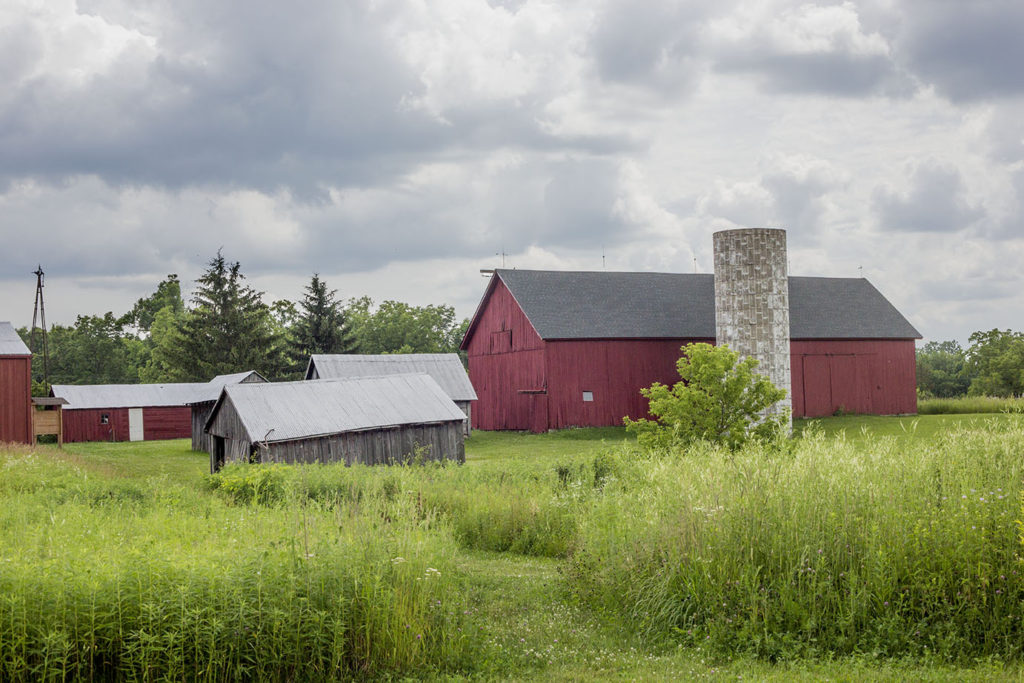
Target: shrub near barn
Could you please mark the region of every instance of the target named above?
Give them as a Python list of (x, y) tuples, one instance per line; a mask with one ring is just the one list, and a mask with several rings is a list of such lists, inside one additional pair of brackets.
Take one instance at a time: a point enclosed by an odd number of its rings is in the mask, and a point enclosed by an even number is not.
[(658, 420), (623, 418), (628, 430), (637, 434), (641, 445), (648, 448), (684, 447), (700, 441), (725, 445), (734, 451), (750, 439), (768, 439), (780, 435), (788, 423), (788, 413), (763, 415), (765, 411), (786, 396), (786, 391), (774, 386), (768, 378), (755, 372), (758, 361), (752, 357), (740, 360), (739, 354), (724, 346), (697, 343), (684, 346), (677, 367), (681, 380), (671, 388), (657, 382), (640, 393), (650, 401), (649, 410)]

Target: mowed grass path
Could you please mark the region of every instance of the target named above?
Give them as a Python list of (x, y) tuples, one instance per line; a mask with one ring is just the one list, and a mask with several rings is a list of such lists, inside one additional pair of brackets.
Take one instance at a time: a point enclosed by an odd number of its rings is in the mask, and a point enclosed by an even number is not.
[[(970, 669), (916, 663), (880, 662), (865, 658), (832, 662), (799, 662), (776, 665), (749, 659), (718, 661), (688, 649), (658, 649), (574, 603), (568, 595), (562, 574), (562, 560), (482, 551), (462, 551), (459, 564), (466, 577), (466, 589), (489, 647), (485, 651), (500, 653), (500, 661), (481, 663), (479, 677), (488, 679), (577, 681), (598, 680), (862, 680), (1023, 680), (1020, 666), (989, 662)], [(99, 476), (137, 479), (162, 478), (181, 483), (200, 483), (208, 468), (208, 455), (191, 451), (188, 439), (158, 442), (68, 444), (59, 457)], [(604, 448), (632, 438), (622, 428), (571, 429), (547, 434), (476, 432), (466, 443), (467, 466), (502, 467), (504, 463), (527, 462), (542, 466), (589, 458)], [(888, 435), (899, 440), (933, 438), (955, 427), (1006, 421), (1015, 416), (986, 414), (900, 417), (849, 416), (795, 421), (795, 435), (819, 429), (827, 436), (856, 440)]]

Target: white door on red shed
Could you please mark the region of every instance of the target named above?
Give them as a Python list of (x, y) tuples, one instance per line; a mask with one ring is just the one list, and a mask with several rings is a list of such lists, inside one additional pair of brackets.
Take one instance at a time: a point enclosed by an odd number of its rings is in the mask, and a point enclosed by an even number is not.
[(130, 408), (128, 412), (129, 424), (129, 441), (143, 441), (143, 408)]

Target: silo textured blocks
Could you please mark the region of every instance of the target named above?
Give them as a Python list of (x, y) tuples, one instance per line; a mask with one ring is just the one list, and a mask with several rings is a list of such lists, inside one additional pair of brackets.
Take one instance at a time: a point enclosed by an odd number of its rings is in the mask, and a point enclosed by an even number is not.
[(787, 397), (770, 408), (769, 413), (791, 408), (790, 335), (786, 232), (780, 229), (740, 229), (716, 232), (713, 236), (716, 339), (719, 345), (727, 345), (743, 357), (753, 357), (759, 361), (757, 371), (766, 376), (777, 386), (786, 390)]

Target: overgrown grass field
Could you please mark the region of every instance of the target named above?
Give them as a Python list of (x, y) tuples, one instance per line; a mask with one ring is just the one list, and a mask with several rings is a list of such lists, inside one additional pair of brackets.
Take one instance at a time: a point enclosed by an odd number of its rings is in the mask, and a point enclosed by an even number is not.
[(684, 453), (643, 454), (621, 429), (575, 430), (543, 435), (475, 433), (467, 443), (466, 466), (356, 467), (233, 466), (212, 477), (205, 474), (209, 457), (189, 451), (188, 441), (3, 449), (0, 460), (0, 680), (288, 680), (337, 678), (684, 679), (1010, 679), (1020, 677), (1024, 606), (1021, 538), (1024, 416), (999, 415), (892, 418), (847, 417), (798, 423), (791, 443), (733, 453), (707, 448)]

